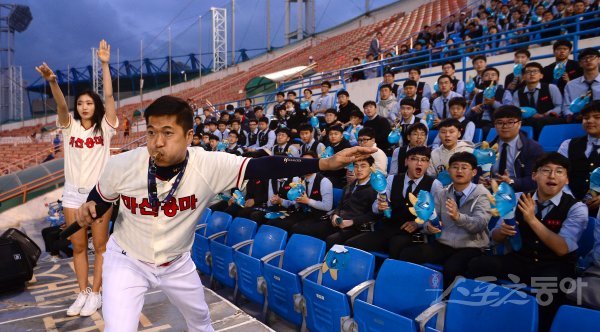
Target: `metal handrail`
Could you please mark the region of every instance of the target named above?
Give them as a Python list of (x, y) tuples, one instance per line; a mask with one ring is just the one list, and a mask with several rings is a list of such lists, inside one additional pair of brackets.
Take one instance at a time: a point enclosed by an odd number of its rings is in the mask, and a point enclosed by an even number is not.
[(34, 180), (30, 182), (9, 190), (0, 194), (0, 203), (4, 202), (13, 198), (23, 195), (22, 203), (25, 203), (27, 200), (27, 193), (53, 183), (60, 179), (64, 178), (64, 170), (60, 170), (55, 172)]
[[(52, 147), (44, 148), (43, 151), (40, 151), (32, 155), (29, 155), (17, 160), (10, 162), (5, 165), (0, 167), (0, 174), (4, 175), (11, 174), (15, 172), (19, 171), (25, 168), (25, 166), (28, 162), (33, 161), (37, 164), (40, 164), (43, 159), (47, 157), (47, 153), (49, 149), (53, 149), (55, 154), (63, 150), (62, 144), (57, 150), (53, 145)], [(20, 164), (21, 168), (18, 168)]]

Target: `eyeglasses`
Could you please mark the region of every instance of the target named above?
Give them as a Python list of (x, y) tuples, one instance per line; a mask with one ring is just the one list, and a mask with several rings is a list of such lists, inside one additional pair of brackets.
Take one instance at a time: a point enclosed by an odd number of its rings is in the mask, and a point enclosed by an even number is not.
[(422, 137), (426, 137), (427, 135), (426, 133), (420, 132), (413, 132), (408, 136)]
[(516, 120), (514, 121), (505, 121), (507, 122), (498, 121), (494, 122), (494, 125), (497, 127), (506, 128), (510, 128), (514, 127), (517, 123), (521, 122), (520, 120)]
[(542, 72), (539, 70), (527, 70), (523, 72), (525, 73), (524, 74), (528, 75), (539, 74)]
[(595, 55), (588, 55), (590, 56), (586, 56), (580, 59), (580, 61), (585, 62), (589, 62), (593, 61), (597, 59), (597, 56)]
[(545, 168), (540, 168), (539, 167), (538, 172), (542, 174), (546, 177), (549, 177), (553, 172), (556, 177), (563, 177), (567, 175), (567, 171), (566, 169), (561, 167), (554, 169), (543, 167)]
[(425, 163), (429, 162), (430, 159), (426, 157), (419, 158), (417, 157), (410, 157), (409, 159), (408, 157), (409, 161)]
[(360, 138), (356, 141), (359, 143), (368, 142), (370, 140), (372, 140), (372, 138), (368, 138), (362, 137), (364, 138)]

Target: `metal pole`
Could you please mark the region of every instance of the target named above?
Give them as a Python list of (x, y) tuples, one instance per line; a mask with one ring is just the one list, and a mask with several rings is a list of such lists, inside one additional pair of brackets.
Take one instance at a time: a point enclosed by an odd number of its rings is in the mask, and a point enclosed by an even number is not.
[(198, 87), (202, 87), (202, 15), (201, 15), (199, 16), (198, 17)]
[(284, 23), (285, 29), (285, 33), (284, 37), (286, 45), (287, 44), (289, 44), (290, 38), (289, 40), (289, 35), (290, 25), (289, 27), (290, 21), (290, 0), (285, 0), (284, 11), (285, 9), (285, 19)]
[(169, 43), (168, 41), (169, 47), (169, 56), (168, 54), (169, 60), (168, 68), (169, 72), (169, 82), (170, 94), (174, 93), (173, 92), (172, 85), (172, 67), (171, 69), (172, 63), (172, 54), (171, 35), (171, 28), (169, 25), (168, 30), (168, 37)]
[(365, 0), (365, 13), (368, 13), (369, 11), (369, 0)]
[(298, 0), (296, 1), (297, 19), (296, 40), (299, 41), (304, 38), (303, 37), (303, 33), (302, 16), (302, 11), (301, 9), (303, 1), (302, 0)]
[(67, 105), (69, 112), (70, 110), (70, 97), (71, 99), (70, 90), (70, 65), (68, 65), (67, 68)]
[(270, 24), (270, 0), (266, 0), (266, 47), (268, 53), (271, 49)]
[(140, 43), (140, 100), (141, 106), (143, 109), (143, 40), (141, 40)]
[(117, 109), (120, 108), (120, 50), (121, 49), (117, 48)]
[(231, 64), (234, 65), (235, 63), (235, 0), (231, 0), (232, 5), (231, 16), (231, 45), (232, 43), (231, 50)]

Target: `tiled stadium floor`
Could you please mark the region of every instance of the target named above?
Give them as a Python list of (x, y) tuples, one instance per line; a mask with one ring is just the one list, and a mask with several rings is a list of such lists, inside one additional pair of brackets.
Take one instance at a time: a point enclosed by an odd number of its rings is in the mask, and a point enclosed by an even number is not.
[[(68, 307), (75, 299), (78, 291), (71, 259), (63, 259), (56, 263), (39, 261), (34, 271), (34, 277), (28, 284), (25, 290), (0, 294), (0, 331), (103, 331), (104, 325), (100, 311), (89, 317), (67, 317), (65, 314)], [(242, 304), (240, 309), (227, 300), (232, 298), (232, 290), (223, 288), (215, 291), (205, 288), (205, 296), (210, 309), (213, 326), (216, 331), (242, 331), (246, 332), (273, 331), (252, 316), (258, 317), (260, 306), (250, 303)], [(183, 331), (187, 329), (184, 318), (160, 290), (154, 289), (146, 294), (145, 303), (138, 328), (141, 331)], [(43, 250), (44, 246), (40, 235), (41, 229), (47, 226), (43, 221), (22, 224), (22, 227)], [(272, 322), (272, 328), (278, 331), (294, 331), (294, 327), (276, 318)], [(202, 276), (203, 283), (208, 285), (208, 277)], [(90, 258), (90, 265), (93, 265), (93, 254)], [(47, 253), (43, 253), (42, 258), (46, 257)]]

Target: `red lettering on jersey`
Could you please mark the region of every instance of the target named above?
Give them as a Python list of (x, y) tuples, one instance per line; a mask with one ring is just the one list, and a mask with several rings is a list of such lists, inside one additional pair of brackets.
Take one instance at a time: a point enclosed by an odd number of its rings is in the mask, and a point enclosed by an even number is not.
[(171, 197), (162, 207), (163, 213), (164, 211), (165, 216), (170, 217), (174, 217), (177, 213), (178, 210), (177, 201), (174, 197)]
[(95, 139), (94, 140), (95, 144), (100, 145), (104, 145), (103, 142), (103, 137), (101, 136), (97, 136), (93, 138)]
[(72, 147), (74, 146), (75, 138), (76, 137), (71, 136), (70, 139), (69, 145)]
[(156, 217), (158, 216), (158, 209), (152, 209), (148, 199), (146, 198), (144, 198), (140, 204), (139, 206), (141, 215), (150, 215)]
[(83, 148), (83, 140), (81, 138), (77, 138), (75, 141), (75, 147), (78, 148)]
[(90, 148), (90, 149), (94, 147), (94, 139), (90, 137), (88, 137), (85, 142), (86, 147)]

